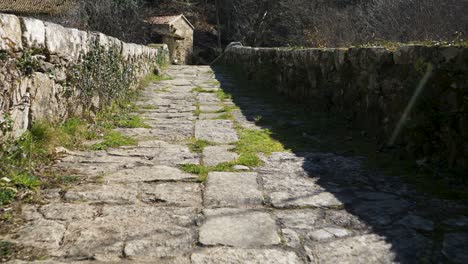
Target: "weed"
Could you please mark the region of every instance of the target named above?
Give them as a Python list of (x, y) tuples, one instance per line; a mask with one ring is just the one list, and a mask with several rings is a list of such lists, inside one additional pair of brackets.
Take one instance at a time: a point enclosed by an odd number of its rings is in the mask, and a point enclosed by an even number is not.
[(200, 117), (201, 112), (200, 105), (201, 104), (197, 103), (194, 105), (196, 108), (194, 111), (194, 115), (198, 117), (199, 115)]
[(17, 191), (15, 189), (4, 187), (0, 187), (0, 206), (2, 206), (10, 204), (12, 200), (13, 200), (15, 196)]
[(13, 244), (11, 242), (5, 241), (0, 241), (0, 259), (4, 259), (10, 256), (13, 252)]
[(268, 130), (256, 130), (242, 129), (238, 129), (239, 136), (240, 140), (236, 144), (235, 151), (242, 155), (242, 154), (246, 155), (247, 154), (258, 153), (260, 152), (269, 155), (273, 152), (280, 152), (285, 150), (282, 144), (278, 141), (272, 138), (272, 133)]
[(204, 182), (205, 181), (211, 168), (200, 165), (192, 164), (182, 164), (184, 165), (180, 165), (180, 169), (185, 172), (198, 175), (199, 176), (199, 180), (200, 182)]
[(36, 56), (34, 56), (34, 54), (32, 50), (26, 50), (18, 61), (17, 67), (22, 73), (26, 75), (30, 75), (34, 72), (40, 67), (40, 63)]
[(212, 90), (209, 90), (205, 89), (202, 87), (200, 86), (198, 86), (194, 88), (193, 87), (192, 92), (207, 93), (213, 93), (216, 91)]
[(142, 121), (141, 117), (135, 115), (129, 116), (131, 115), (127, 115), (123, 118), (121, 118), (115, 122), (118, 127), (125, 128), (150, 128), (152, 127), (146, 124)]
[(231, 113), (225, 112), (223, 113), (215, 119), (224, 120), (234, 120), (234, 116)]
[(41, 182), (39, 180), (36, 176), (30, 175), (26, 173), (22, 173), (18, 175), (15, 175), (12, 180), (13, 183), (17, 188), (22, 189), (27, 189), (36, 190), (37, 187), (40, 186)]
[(159, 82), (167, 80), (171, 80), (175, 79), (171, 76), (167, 75), (154, 75), (154, 77), (150, 80), (153, 82)]
[(141, 109), (150, 110), (154, 110), (158, 109), (158, 107), (154, 105), (152, 105), (146, 104), (148, 105), (144, 105), (140, 106)]
[(217, 90), (216, 93), (217, 97), (222, 101), (229, 99), (232, 99), (232, 95), (223, 91), (224, 90)]
[(191, 151), (195, 153), (202, 153), (204, 148), (206, 147), (215, 145), (214, 143), (204, 140), (197, 140), (193, 139), (192, 141), (188, 146)]
[(153, 73), (148, 75), (140, 81), (139, 87), (142, 88), (144, 88), (148, 86), (152, 83), (159, 82), (166, 80), (173, 80), (173, 78), (171, 76), (167, 75), (157, 75)]
[(120, 133), (115, 131), (112, 131), (107, 133), (104, 137), (104, 141), (100, 143), (95, 144), (90, 147), (94, 150), (105, 150), (109, 148), (114, 148), (122, 146), (135, 145), (137, 141), (129, 137), (125, 136)]

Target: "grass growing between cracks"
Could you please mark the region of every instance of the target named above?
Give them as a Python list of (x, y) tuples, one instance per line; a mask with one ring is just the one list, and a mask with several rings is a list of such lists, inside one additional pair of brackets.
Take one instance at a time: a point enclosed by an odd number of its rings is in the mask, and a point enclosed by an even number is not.
[(213, 93), (216, 91), (212, 90), (209, 90), (205, 89), (202, 87), (200, 86), (198, 86), (194, 88), (193, 87), (192, 92), (207, 93)]
[[(138, 96), (137, 92), (128, 92), (93, 116), (89, 115), (82, 117), (73, 117), (59, 124), (48, 122), (37, 122), (17, 140), (7, 139), (0, 143), (0, 207), (4, 207), (16, 202), (36, 200), (38, 189), (57, 188), (65, 188), (81, 179), (78, 177), (54, 170), (51, 166), (57, 158), (69, 149), (86, 149), (83, 143), (87, 140), (103, 139), (102, 141), (89, 147), (94, 150), (102, 150), (127, 145), (135, 145), (136, 141), (113, 130), (115, 128), (149, 128), (141, 118), (132, 114), (139, 109), (134, 103)], [(150, 75), (143, 80), (140, 85), (144, 86), (152, 82), (169, 78), (170, 77)]]
[(91, 149), (96, 150), (105, 150), (109, 148), (115, 148), (121, 146), (125, 146), (134, 145), (137, 143), (136, 140), (126, 136), (124, 136), (120, 133), (113, 131), (106, 133), (106, 135), (102, 138), (104, 139), (102, 142), (92, 145)]
[(140, 81), (140, 88), (144, 88), (148, 86), (152, 83), (159, 82), (166, 80), (173, 80), (173, 77), (172, 77), (168, 75), (162, 75), (150, 74)]
[(224, 90), (217, 90), (216, 93), (217, 97), (222, 101), (229, 99), (232, 99), (232, 95), (223, 91)]
[[(274, 152), (280, 152), (285, 150), (282, 144), (271, 137), (271, 133), (267, 130), (253, 130), (238, 128), (238, 131), (240, 139), (233, 148), (234, 152), (239, 153), (239, 157), (236, 161), (222, 163), (215, 166), (208, 166), (192, 164), (185, 164), (180, 166), (180, 169), (185, 172), (198, 175), (201, 182), (205, 181), (209, 173), (214, 171), (223, 172), (235, 172), (234, 166), (239, 165), (250, 167), (257, 167), (263, 164), (258, 155), (260, 153), (264, 153), (265, 155), (269, 155)], [(207, 141), (197, 140), (189, 144), (189, 147), (192, 152), (198, 153), (202, 153), (205, 147), (215, 145), (215, 144)]]
[(193, 105), (197, 108), (194, 110), (194, 116), (198, 117), (199, 115), (200, 117), (201, 112), (200, 105), (201, 104), (197, 103)]
[(192, 142), (190, 142), (188, 146), (190, 150), (191, 151), (195, 153), (202, 153), (204, 148), (206, 147), (215, 145), (214, 143), (204, 140), (197, 140), (193, 139)]
[(240, 156), (237, 162), (240, 165), (244, 165), (250, 167), (256, 167), (262, 165), (262, 163), (258, 156), (258, 153), (264, 153), (265, 155), (269, 155), (274, 152), (278, 152), (285, 151), (284, 147), (279, 141), (272, 139), (270, 130), (253, 130), (240, 128), (238, 129), (239, 139), (240, 139), (236, 144), (234, 151), (240, 155)]
[(202, 88), (204, 87), (198, 86), (194, 88), (193, 87), (192, 92), (207, 93), (215, 93), (218, 98), (222, 101), (229, 99), (232, 99), (232, 95), (223, 91), (222, 89), (214, 90), (210, 90)]

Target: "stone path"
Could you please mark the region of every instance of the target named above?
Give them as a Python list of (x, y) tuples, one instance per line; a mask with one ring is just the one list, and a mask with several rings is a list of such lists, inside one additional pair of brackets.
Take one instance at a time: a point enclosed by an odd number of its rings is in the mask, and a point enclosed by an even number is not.
[[(48, 259), (34, 263), (204, 263), (420, 263), (439, 262), (468, 263), (468, 228), (467, 205), (425, 198), (395, 178), (389, 179), (379, 174), (366, 172), (362, 165), (363, 159), (358, 157), (344, 157), (326, 153), (309, 152), (303, 153), (283, 152), (261, 157), (265, 165), (248, 171), (228, 172), (210, 172), (205, 183), (197, 182), (197, 176), (179, 170), (180, 164), (202, 164), (211, 166), (236, 159), (238, 154), (231, 152), (232, 144), (239, 140), (233, 121), (216, 119), (224, 105), (238, 104), (240, 109), (233, 112), (237, 125), (252, 129), (262, 129), (253, 122), (253, 117), (259, 115), (281, 117), (271, 106), (259, 104), (254, 98), (234, 96), (234, 100), (220, 100), (214, 93), (192, 92), (196, 86), (215, 91), (220, 88), (210, 67), (172, 66), (165, 72), (174, 78), (151, 85), (143, 94), (140, 105), (154, 105), (155, 109), (143, 109), (141, 114), (152, 128), (118, 129), (122, 133), (139, 139), (138, 146), (126, 147), (104, 151), (74, 152), (63, 158), (57, 167), (72, 169), (87, 179), (86, 183), (67, 190), (48, 190), (45, 205), (25, 205), (21, 213), (28, 223), (7, 237), (11, 241), (43, 250)], [(192, 138), (213, 142), (218, 145), (206, 147), (202, 153), (192, 153), (187, 145)], [(232, 90), (239, 89), (230, 75), (221, 71), (215, 74), (224, 87)], [(28, 263), (17, 260), (10, 263)], [(202, 112), (197, 116), (197, 108)]]

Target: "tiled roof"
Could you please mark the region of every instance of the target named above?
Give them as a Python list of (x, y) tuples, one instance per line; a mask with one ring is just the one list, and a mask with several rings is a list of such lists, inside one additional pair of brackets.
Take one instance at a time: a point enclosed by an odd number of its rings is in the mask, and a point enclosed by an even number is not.
[(181, 15), (164, 16), (160, 16), (150, 17), (152, 18), (148, 19), (148, 23), (156, 25), (166, 24), (170, 24), (177, 20), (181, 18), (184, 19), (193, 29), (194, 27), (187, 19), (184, 15), (180, 14)]
[(159, 16), (153, 17), (148, 20), (149, 23), (154, 24), (169, 24), (174, 21), (181, 17), (181, 15), (175, 15), (171, 16)]
[(69, 10), (74, 4), (75, 0), (0, 0), (0, 12), (25, 13), (38, 13), (57, 14)]

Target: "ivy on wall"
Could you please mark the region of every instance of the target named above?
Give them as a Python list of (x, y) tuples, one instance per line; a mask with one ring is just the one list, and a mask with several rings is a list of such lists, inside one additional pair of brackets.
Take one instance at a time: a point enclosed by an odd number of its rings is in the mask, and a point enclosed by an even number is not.
[[(77, 94), (84, 106), (91, 106), (93, 101), (97, 99), (103, 105), (108, 105), (114, 100), (123, 96), (131, 87), (135, 82), (137, 66), (131, 63), (123, 61), (118, 47), (114, 46), (107, 48), (101, 46), (97, 43), (93, 43), (88, 53), (82, 56), (81, 62), (70, 69), (68, 76), (68, 85), (75, 88)], [(70, 93), (66, 96), (71, 96), (70, 90), (66, 90)]]

